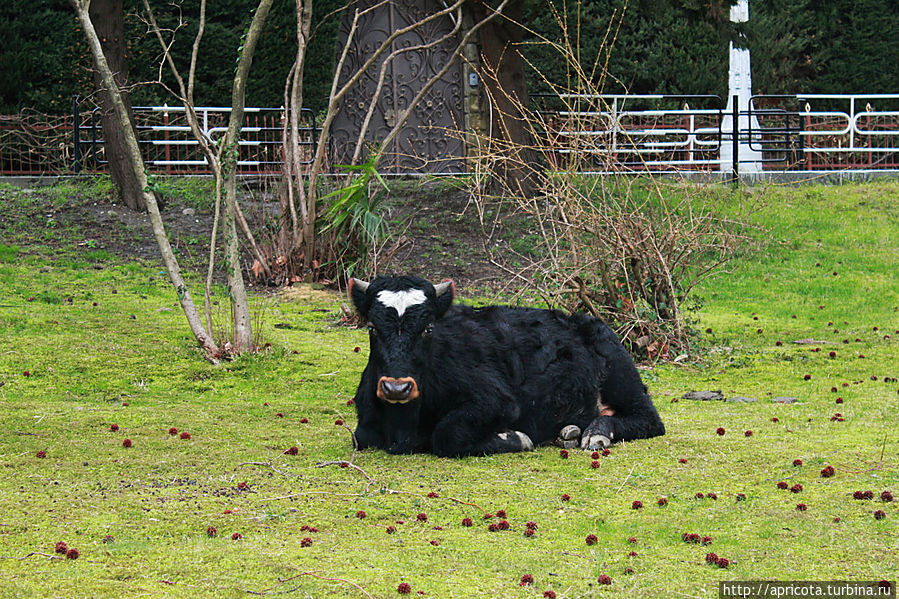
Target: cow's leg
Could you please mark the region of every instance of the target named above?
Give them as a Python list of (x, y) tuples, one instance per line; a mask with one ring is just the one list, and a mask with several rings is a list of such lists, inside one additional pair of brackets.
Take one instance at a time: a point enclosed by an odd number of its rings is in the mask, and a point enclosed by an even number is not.
[(359, 413), (359, 422), (354, 433), (357, 449), (378, 448), (393, 454), (403, 454), (412, 453), (419, 450), (419, 436), (417, 428), (419, 407), (414, 404), (397, 406), (373, 407), (368, 410), (362, 410), (357, 408)]
[(356, 445), (356, 449), (361, 450), (369, 448), (385, 448), (386, 444), (383, 433), (373, 427), (359, 424), (354, 432), (354, 438)]
[[(386, 439), (386, 445), (384, 448), (389, 454), (406, 454), (413, 453), (419, 449), (419, 434), (417, 429), (410, 427), (408, 421), (403, 421), (403, 418), (394, 418), (389, 424), (385, 435)], [(411, 422), (417, 422), (417, 418)]]
[(608, 448), (615, 441), (620, 439), (616, 438), (615, 430), (616, 428), (611, 421), (612, 416), (600, 416), (593, 420), (583, 433), (581, 440), (581, 448), (584, 450), (595, 450)]
[(482, 443), (476, 444), (471, 448), (470, 455), (486, 455), (498, 453), (512, 453), (526, 451), (530, 451), (534, 449), (534, 445), (531, 439), (526, 433), (519, 431), (507, 431), (488, 436)]
[(392, 454), (404, 454), (413, 453), (417, 446), (417, 437), (414, 430), (407, 430), (391, 431), (389, 435), (375, 428), (359, 425), (354, 432), (354, 437), (357, 451), (372, 448), (382, 449)]
[(455, 457), (469, 455), (484, 455), (534, 450), (534, 444), (530, 437), (523, 432), (511, 430), (497, 432), (496, 425), (485, 419), (483, 414), (470, 414), (463, 411), (456, 411), (449, 414), (436, 425), (432, 437), (432, 451), (437, 455), (443, 457)]
[(596, 416), (584, 430), (581, 442), (582, 449), (595, 449), (604, 448), (616, 442), (659, 436), (665, 434), (665, 428), (631, 358), (621, 344), (608, 328), (603, 325), (600, 334), (600, 343), (598, 348), (603, 357), (603, 377), (596, 402)]
[(605, 449), (613, 443), (663, 435), (665, 431), (664, 426), (648, 395), (644, 393), (642, 397), (625, 411), (616, 411), (607, 406), (601, 406), (600, 415), (591, 422), (585, 429), (581, 438), (581, 447), (585, 450)]

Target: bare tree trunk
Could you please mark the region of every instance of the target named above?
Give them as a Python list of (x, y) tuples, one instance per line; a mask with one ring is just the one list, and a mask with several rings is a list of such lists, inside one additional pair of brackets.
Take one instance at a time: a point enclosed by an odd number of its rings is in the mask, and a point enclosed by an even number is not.
[(233, 345), (234, 351), (238, 353), (253, 350), (252, 321), (249, 308), (249, 304), (243, 279), (243, 273), (240, 257), (236, 223), (238, 211), (236, 193), (237, 164), (239, 156), (239, 139), (244, 117), (246, 83), (248, 78), (255, 49), (273, 0), (261, 0), (255, 12), (240, 55), (237, 71), (234, 78), (232, 90), (232, 108), (228, 128), (221, 142), (221, 162), (225, 184), (225, 213), (224, 231), (226, 243), (225, 253), (226, 269), (232, 309)]
[(249, 308), (249, 303), (243, 279), (239, 243), (237, 233), (235, 209), (236, 203), (236, 189), (237, 183), (234, 174), (235, 167), (229, 164), (233, 160), (226, 158), (223, 165), (226, 172), (231, 171), (231, 175), (225, 177), (225, 198), (224, 227), (226, 271), (231, 305), (232, 350), (235, 354), (253, 350), (252, 322)]
[(163, 60), (167, 63), (178, 84), (178, 92), (173, 92), (183, 103), (191, 130), (215, 175), (216, 184), (215, 191), (216, 220), (213, 227), (206, 286), (207, 312), (209, 311), (209, 290), (211, 283), (220, 203), (224, 197), (224, 221), (222, 225), (225, 242), (226, 273), (228, 282), (232, 318), (231, 329), (232, 337), (227, 352), (237, 354), (254, 350), (254, 342), (248, 296), (244, 284), (237, 230), (240, 226), (264, 270), (268, 273), (266, 259), (259, 249), (237, 203), (237, 169), (239, 157), (239, 139), (244, 117), (246, 83), (252, 63), (253, 53), (274, 0), (261, 0), (255, 12), (243, 44), (239, 51), (238, 64), (232, 87), (232, 108), (226, 132), (215, 148), (199, 127), (193, 104), (193, 93), (199, 45), (205, 26), (205, 0), (201, 1), (198, 33), (193, 46), (188, 82), (185, 84), (164, 40), (148, 2), (144, 0), (144, 6), (151, 29), (158, 38), (164, 53)]
[[(302, 173), (299, 162), (298, 132), (294, 132), (294, 121), (292, 100), (293, 94), (294, 74), (298, 60), (297, 58), (289, 73), (285, 84), (284, 101), (286, 112), (283, 118), (282, 147), (283, 156), (282, 171), (282, 184), (279, 198), (281, 213), (280, 231), (276, 242), (279, 249), (289, 248), (293, 251), (302, 249), (302, 240), (300, 236), (300, 222), (304, 222), (305, 218), (304, 214), (298, 215), (294, 198), (295, 192), (299, 195), (303, 187)], [(300, 194), (300, 209), (305, 210), (305, 198)]]
[(133, 173), (139, 184), (166, 270), (176, 291), (179, 302), (195, 337), (204, 350), (207, 358), (214, 361), (221, 353), (213, 340), (210, 332), (205, 329), (188, 289), (181, 275), (179, 266), (166, 235), (154, 194), (150, 191), (136, 137), (129, 118), (127, 109), (102, 50), (101, 44), (89, 15), (90, 0), (71, 0), (73, 6), (84, 31), (93, 57), (104, 84), (109, 91), (110, 95), (127, 150), (128, 162)]
[[(108, 162), (112, 181), (121, 199), (130, 209), (142, 211), (146, 209), (143, 197), (143, 190), (130, 165), (127, 146), (110, 93), (95, 62), (94, 78), (99, 94), (100, 112), (106, 158)], [(100, 42), (103, 53), (111, 70), (133, 127), (133, 115), (131, 109), (130, 96), (125, 89), (128, 77), (128, 63), (127, 48), (124, 37), (123, 0), (92, 0), (89, 6), (89, 16)]]
[(300, 215), (303, 228), (299, 232), (294, 226), (294, 248), (303, 248), (304, 254), (303, 264), (306, 271), (310, 269), (314, 256), (315, 193), (311, 192), (307, 195), (301, 175), (301, 162), (299, 152), (299, 125), (303, 101), (303, 74), (306, 50), (310, 36), (312, 16), (312, 0), (296, 0), (297, 18), (297, 34), (298, 48), (293, 71), (293, 78), (291, 83), (290, 106), (290, 140), (293, 162), (292, 167), (296, 175), (296, 190), (301, 209)]
[[(529, 99), (525, 75), (525, 62), (519, 50), (524, 31), (520, 25), (522, 1), (516, 0), (510, 3), (502, 18), (492, 20), (481, 29), (480, 38), (482, 57), (481, 79), (483, 83), (482, 101), (488, 108), (489, 119), (488, 142), (493, 146), (488, 150), (499, 159), (495, 170), (510, 190), (530, 196), (535, 186), (534, 175), (541, 156), (535, 149), (527, 118)], [(492, 9), (482, 0), (475, 3), (472, 8), (476, 21), (482, 21)]]

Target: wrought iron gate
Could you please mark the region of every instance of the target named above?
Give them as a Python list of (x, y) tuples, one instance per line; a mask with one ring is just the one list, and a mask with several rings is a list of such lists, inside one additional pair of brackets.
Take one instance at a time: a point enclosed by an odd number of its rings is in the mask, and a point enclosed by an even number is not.
[[(407, 108), (426, 82), (446, 64), (458, 42), (455, 37), (433, 47), (417, 48), (442, 37), (453, 30), (454, 22), (447, 15), (396, 38), (391, 47), (361, 77), (344, 99), (332, 126), (332, 164), (347, 164), (351, 162), (357, 139), (377, 87), (384, 58), (392, 52), (403, 49), (388, 65), (382, 87), (365, 137), (367, 146), (360, 158), (364, 160), (371, 147), (386, 137), (395, 124), (398, 114)], [(378, 167), (381, 172), (395, 174), (424, 173), (460, 173), (465, 171), (464, 152), (464, 88), (461, 63), (457, 65), (439, 80), (413, 110), (408, 120), (389, 147), (385, 148)], [(392, 0), (361, 17), (349, 46), (344, 64), (339, 76), (339, 86), (348, 81), (391, 33), (421, 20), (446, 6), (438, 0)], [(378, 4), (376, 0), (362, 0), (347, 10), (340, 34), (338, 52), (346, 45), (354, 14)]]

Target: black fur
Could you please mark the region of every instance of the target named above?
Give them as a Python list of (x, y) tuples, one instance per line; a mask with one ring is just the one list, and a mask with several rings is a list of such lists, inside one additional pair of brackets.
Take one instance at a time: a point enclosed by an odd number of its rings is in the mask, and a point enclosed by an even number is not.
[[(394, 453), (431, 452), (440, 456), (460, 456), (524, 450), (556, 438), (563, 427), (573, 423), (584, 431), (585, 442), (592, 435), (601, 435), (614, 442), (664, 435), (664, 427), (633, 362), (612, 330), (602, 321), (583, 315), (568, 316), (555, 311), (521, 308), (452, 306), (452, 287), (438, 297), (432, 284), (415, 277), (378, 278), (363, 292), (358, 284), (351, 286), (350, 296), (361, 315), (370, 322), (370, 358), (355, 396), (358, 424), (355, 435), (360, 448), (375, 447)], [(380, 377), (414, 379), (420, 395), (404, 404), (388, 403), (377, 394)], [(398, 291), (416, 288), (424, 291), (426, 302), (409, 307), (402, 317), (376, 299), (382, 290)], [(615, 415), (600, 416), (598, 397)], [(523, 433), (534, 443), (530, 447), (517, 432)]]

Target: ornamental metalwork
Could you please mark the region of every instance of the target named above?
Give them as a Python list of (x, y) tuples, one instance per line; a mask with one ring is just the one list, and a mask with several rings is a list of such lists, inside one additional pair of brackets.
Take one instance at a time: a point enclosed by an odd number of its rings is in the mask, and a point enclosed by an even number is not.
[[(424, 86), (449, 60), (458, 44), (458, 36), (453, 36), (438, 45), (428, 46), (453, 31), (454, 23), (449, 15), (434, 20), (397, 37), (373, 65), (365, 71), (344, 98), (332, 127), (331, 157), (334, 165), (351, 163), (363, 123), (371, 112), (370, 123), (364, 136), (363, 149), (356, 162), (363, 162), (387, 135)], [(461, 64), (458, 62), (438, 81), (412, 109), (409, 117), (389, 147), (384, 148), (378, 167), (380, 172), (394, 174), (425, 173), (460, 173), (465, 171), (463, 131), (464, 103), (464, 84)], [(435, 0), (392, 0), (373, 9), (359, 19), (355, 33), (349, 42), (343, 66), (339, 74), (339, 86), (349, 81), (392, 33), (407, 27), (442, 9), (445, 5)], [(338, 56), (346, 45), (354, 15), (377, 4), (372, 0), (363, 0), (346, 11), (338, 42)], [(394, 58), (381, 71), (386, 57), (392, 54)], [(373, 111), (371, 104), (381, 81)]]

